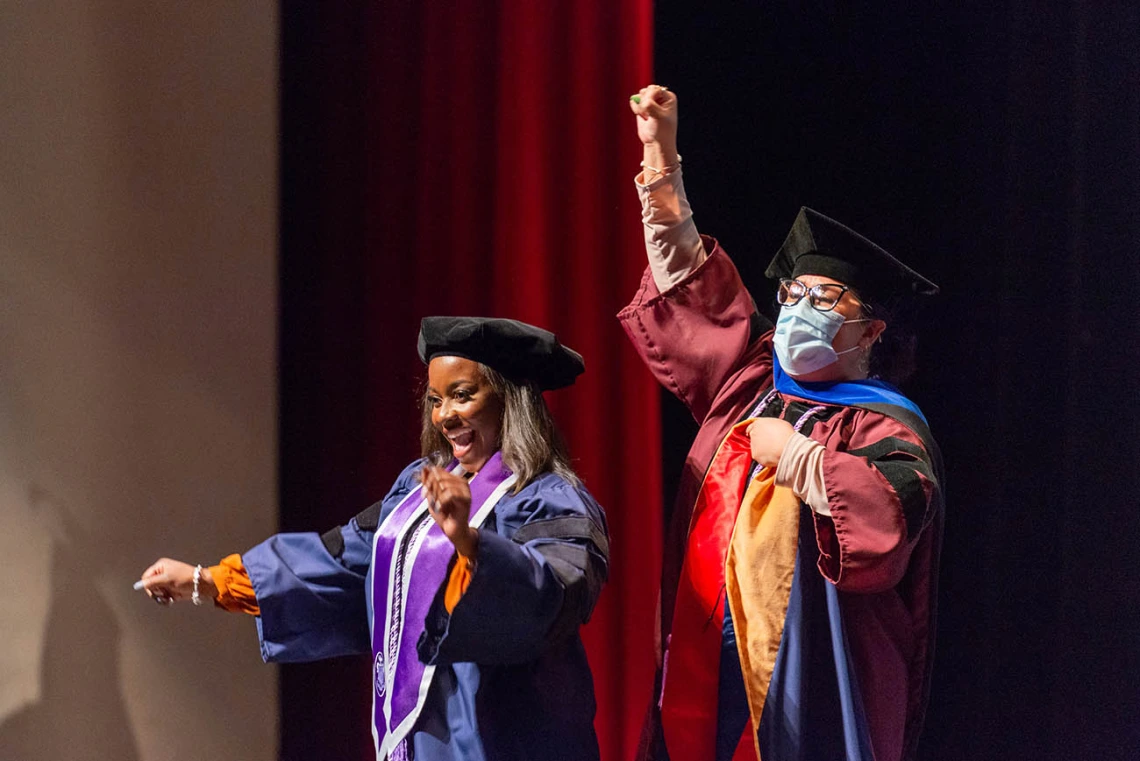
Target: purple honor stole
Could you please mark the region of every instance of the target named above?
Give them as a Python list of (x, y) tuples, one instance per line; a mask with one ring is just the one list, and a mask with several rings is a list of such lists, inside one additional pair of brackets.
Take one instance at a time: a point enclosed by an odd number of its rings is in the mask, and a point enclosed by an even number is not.
[[(374, 538), (371, 591), (374, 615), (372, 637), (374, 664), (373, 723), (378, 759), (399, 759), (408, 757), (406, 740), (423, 707), (435, 669), (419, 660), (416, 647), (429, 609), (446, 577), (456, 549), (429, 514), (422, 486), (418, 486), (399, 503), (378, 528)], [(517, 480), (502, 462), (501, 453), (496, 452), (470, 482), (472, 502), (469, 524), (477, 528), (481, 526), (499, 500)], [(448, 468), (454, 473), (462, 472), (454, 459)]]

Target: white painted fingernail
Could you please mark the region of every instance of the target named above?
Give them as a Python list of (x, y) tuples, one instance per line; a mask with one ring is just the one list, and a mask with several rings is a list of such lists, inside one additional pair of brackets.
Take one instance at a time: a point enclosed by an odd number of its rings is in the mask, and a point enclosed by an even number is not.
[(138, 591), (144, 589), (144, 581), (140, 580), (133, 584), (133, 590)]

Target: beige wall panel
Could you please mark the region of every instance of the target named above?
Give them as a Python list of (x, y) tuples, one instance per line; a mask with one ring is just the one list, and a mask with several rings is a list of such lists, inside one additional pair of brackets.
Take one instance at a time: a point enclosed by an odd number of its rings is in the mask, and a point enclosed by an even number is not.
[(276, 514), (277, 3), (264, 0), (172, 2), (0, 0), (0, 672), (0, 759), (7, 761), (276, 759), (276, 672), (261, 663), (252, 619), (188, 605), (163, 610), (130, 588), (141, 571), (160, 554), (209, 564), (230, 551), (241, 551), (275, 530)]

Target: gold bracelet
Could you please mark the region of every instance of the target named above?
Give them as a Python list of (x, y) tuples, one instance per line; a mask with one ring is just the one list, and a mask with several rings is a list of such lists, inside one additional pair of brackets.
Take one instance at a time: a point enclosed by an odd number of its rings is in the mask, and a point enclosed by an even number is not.
[(650, 166), (649, 166), (643, 161), (639, 164), (642, 168), (661, 175), (665, 175), (680, 168), (682, 159), (681, 155), (677, 154), (677, 162), (674, 164), (668, 165), (660, 169)]

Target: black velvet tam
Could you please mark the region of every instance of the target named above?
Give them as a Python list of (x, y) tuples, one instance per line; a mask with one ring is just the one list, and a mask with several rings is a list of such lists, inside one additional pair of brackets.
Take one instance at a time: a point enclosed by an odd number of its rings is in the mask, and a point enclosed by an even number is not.
[(436, 356), (458, 356), (489, 366), (517, 384), (532, 383), (543, 391), (570, 386), (585, 368), (582, 356), (561, 344), (553, 333), (526, 323), (508, 319), (472, 317), (430, 316), (423, 318), (418, 341), (419, 356), (426, 363)]
[(807, 274), (829, 277), (854, 289), (860, 297), (872, 303), (909, 297), (935, 295), (940, 290), (938, 286), (901, 262), (877, 245), (839, 222), (807, 207), (802, 207), (787, 237), (765, 272), (768, 278), (794, 278)]

